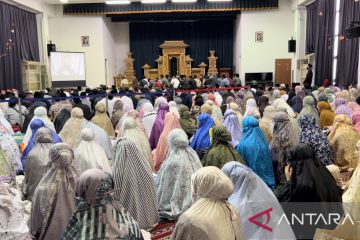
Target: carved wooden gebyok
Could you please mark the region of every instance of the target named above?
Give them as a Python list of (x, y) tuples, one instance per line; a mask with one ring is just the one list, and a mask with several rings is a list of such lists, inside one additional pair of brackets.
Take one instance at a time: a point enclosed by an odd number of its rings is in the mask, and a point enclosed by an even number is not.
[[(206, 74), (206, 70), (207, 65), (202, 61), (198, 66), (200, 68), (192, 68), (192, 64), (193, 60), (190, 55), (186, 55), (186, 48), (189, 46), (183, 41), (166, 41), (159, 46), (162, 50), (162, 54), (154, 61), (158, 64), (157, 68), (153, 68), (147, 63), (142, 67), (144, 71), (144, 76), (149, 79), (153, 79), (158, 78), (162, 75), (170, 75), (170, 62), (172, 58), (177, 58), (177, 75), (186, 75), (184, 76), (196, 75), (198, 76)], [(217, 58), (214, 56), (215, 50), (210, 51), (209, 63), (212, 67), (211, 73), (217, 72), (216, 62)]]

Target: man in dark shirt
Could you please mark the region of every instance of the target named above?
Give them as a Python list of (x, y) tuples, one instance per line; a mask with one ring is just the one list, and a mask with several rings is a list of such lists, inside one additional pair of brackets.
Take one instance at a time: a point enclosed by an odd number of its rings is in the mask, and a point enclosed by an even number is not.
[(197, 84), (194, 78), (192, 77), (191, 76), (188, 82), (189, 89), (193, 90), (196, 89), (197, 85)]
[(90, 109), (88, 105), (82, 103), (81, 99), (76, 97), (76, 98), (73, 99), (74, 105), (74, 107), (77, 107), (83, 110), (83, 112), (84, 118), (90, 121), (92, 117), (92, 114)]
[(311, 89), (312, 81), (313, 77), (312, 66), (313, 68), (312, 64), (308, 64), (308, 69), (307, 67), (308, 71), (306, 77), (303, 83), (305, 88), (307, 89)]

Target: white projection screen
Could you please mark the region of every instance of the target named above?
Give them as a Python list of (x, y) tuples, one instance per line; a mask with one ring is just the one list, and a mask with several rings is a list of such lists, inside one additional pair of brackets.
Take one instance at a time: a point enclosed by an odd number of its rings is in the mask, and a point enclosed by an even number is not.
[(51, 52), (50, 59), (51, 65), (51, 69), (52, 83), (53, 87), (67, 87), (86, 86), (85, 60), (85, 52)]

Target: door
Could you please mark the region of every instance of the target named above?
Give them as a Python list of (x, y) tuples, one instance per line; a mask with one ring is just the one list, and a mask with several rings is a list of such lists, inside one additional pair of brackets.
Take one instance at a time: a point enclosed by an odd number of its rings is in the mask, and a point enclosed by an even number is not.
[(291, 74), (291, 59), (276, 59), (275, 62), (275, 84), (288, 84), (291, 88), (291, 81), (292, 83)]
[(178, 74), (178, 64), (177, 59), (176, 57), (172, 57), (170, 60), (170, 72), (171, 76), (179, 75)]

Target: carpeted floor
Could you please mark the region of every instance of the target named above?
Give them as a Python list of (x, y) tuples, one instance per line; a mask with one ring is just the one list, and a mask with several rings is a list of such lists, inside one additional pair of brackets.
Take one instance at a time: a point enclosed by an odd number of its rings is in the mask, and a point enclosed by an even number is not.
[(166, 240), (170, 239), (170, 237), (175, 227), (176, 221), (166, 221), (168, 222), (163, 222), (157, 225), (151, 232), (151, 239), (154, 240)]

